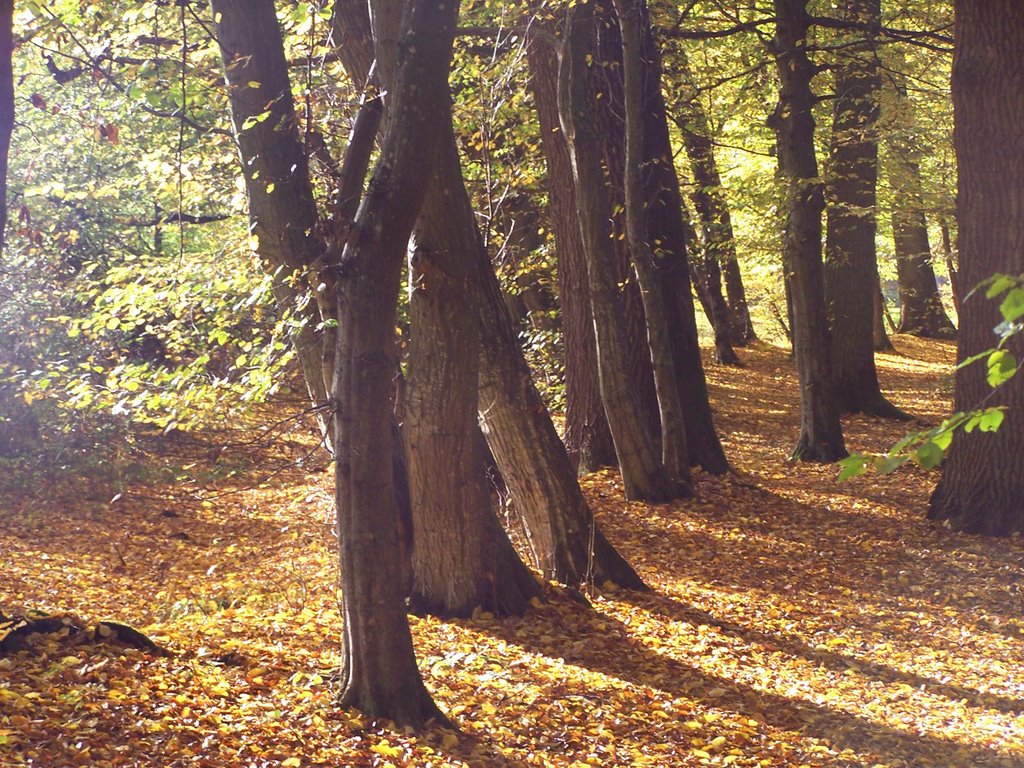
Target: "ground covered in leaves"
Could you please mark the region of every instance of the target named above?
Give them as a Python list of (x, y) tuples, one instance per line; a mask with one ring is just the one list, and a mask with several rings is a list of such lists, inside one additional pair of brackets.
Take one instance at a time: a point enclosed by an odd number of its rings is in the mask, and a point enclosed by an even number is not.
[[(552, 588), (548, 602), (520, 619), (411, 620), (423, 675), (439, 703), (461, 729), (408, 734), (334, 706), (340, 634), (328, 470), (296, 434), (264, 446), (247, 435), (208, 434), (164, 439), (160, 455), (134, 471), (116, 500), (87, 476), (59, 478), (6, 493), (0, 508), (0, 615), (61, 615), (76, 628), (33, 637), (26, 647), (0, 656), (0, 766), (547, 766), (1024, 766), (1024, 547), (1019, 540), (991, 541), (947, 532), (922, 520), (934, 477), (916, 469), (835, 484), (836, 468), (787, 464), (797, 427), (796, 384), (786, 353), (765, 345), (744, 353), (747, 369), (708, 366), (719, 425), (736, 474), (721, 478), (698, 476), (698, 499), (657, 507), (625, 502), (613, 471), (587, 477), (584, 487), (610, 537), (636, 565), (654, 591), (637, 595), (598, 584), (587, 606)], [(931, 423), (949, 407), (952, 346), (897, 336), (898, 354), (879, 356), (883, 384), (900, 407)], [(850, 448), (881, 451), (909, 426), (855, 416), (845, 421)], [(170, 653), (161, 655), (110, 636), (103, 619), (139, 628)]]

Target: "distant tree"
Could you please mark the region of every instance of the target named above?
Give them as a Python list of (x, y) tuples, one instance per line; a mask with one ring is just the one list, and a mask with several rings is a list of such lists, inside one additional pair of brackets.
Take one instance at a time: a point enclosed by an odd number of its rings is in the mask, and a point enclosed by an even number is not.
[[(1024, 47), (1024, 6), (1015, 0), (956, 0), (956, 38), (952, 85), (955, 116), (954, 140), (959, 170), (957, 213), (959, 229), (960, 279), (968, 291), (995, 273), (1024, 274), (1024, 226), (1020, 225), (1024, 202)], [(1005, 419), (996, 433), (957, 432), (948, 451), (940, 480), (930, 502), (929, 517), (968, 532), (995, 535), (1024, 533), (1024, 378), (1018, 373), (993, 392), (988, 385), (985, 365), (974, 364), (961, 367), (956, 374), (955, 410), (1005, 406)], [(991, 303), (980, 290), (963, 301), (958, 344), (958, 359), (964, 360), (991, 347), (996, 314)], [(1018, 333), (1008, 344), (1013, 361), (1024, 359), (1024, 346)], [(1015, 307), (1024, 304), (1024, 292), (1018, 289), (1006, 297)]]
[(892, 114), (885, 131), (889, 163), (888, 174), (893, 193), (892, 223), (900, 301), (899, 331), (927, 338), (954, 338), (957, 331), (945, 310), (938, 290), (931, 252), (924, 195), (925, 183), (921, 169), (922, 153), (916, 120), (915, 105), (906, 85), (904, 76), (897, 67), (891, 67), (888, 73), (894, 96)]

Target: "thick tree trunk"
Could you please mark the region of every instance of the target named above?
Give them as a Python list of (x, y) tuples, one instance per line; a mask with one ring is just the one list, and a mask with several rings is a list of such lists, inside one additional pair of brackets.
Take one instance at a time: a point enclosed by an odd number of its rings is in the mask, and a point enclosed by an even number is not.
[[(329, 291), (311, 291), (317, 302), (307, 300), (310, 279), (314, 288), (322, 284), (318, 276), (322, 246), (316, 237), (317, 211), (310, 181), (307, 156), (299, 134), (280, 29), (273, 3), (236, 0), (211, 0), (211, 9), (215, 15), (236, 143), (246, 184), (251, 233), (258, 241), (256, 249), (268, 274), (273, 276), (275, 297), (281, 312), (292, 315), (291, 336), (312, 404), (324, 407), (333, 370), (333, 344), (323, 340), (323, 321), (333, 319), (335, 298)], [(321, 423), (325, 436), (329, 430), (329, 418), (324, 413)]]
[(780, 85), (780, 100), (771, 121), (777, 135), (780, 172), (786, 183), (786, 218), (784, 260), (791, 302), (793, 346), (801, 394), (801, 432), (793, 457), (805, 461), (832, 462), (847, 456), (832, 383), (829, 363), (828, 330), (823, 296), (821, 216), (825, 203), (815, 153), (813, 108), (815, 100), (810, 84), (816, 69), (805, 52), (809, 22), (805, 0), (775, 0), (776, 34), (773, 44)]
[[(961, 281), (971, 287), (995, 273), (1024, 274), (1024, 137), (1024, 79), (1020, 76), (1024, 66), (1024, 6), (1014, 0), (989, 0), (985, 2), (955, 2), (957, 35), (953, 70), (954, 140), (959, 170), (957, 205)], [(968, 532), (995, 535), (1024, 533), (1024, 377), (1019, 373), (994, 393), (987, 385), (985, 365), (976, 363), (957, 370), (955, 409), (1006, 406), (1005, 419), (997, 433), (957, 432), (944, 462), (942, 477), (931, 499), (929, 517)], [(994, 346), (993, 327), (1000, 319), (994, 303), (978, 291), (963, 302), (957, 355), (961, 360)], [(1019, 335), (1008, 346), (1020, 360), (1024, 346)]]
[(413, 516), (412, 583), (412, 609), (444, 616), (468, 616), (477, 608), (504, 615), (524, 613), (531, 597), (540, 596), (539, 584), (517, 555), (494, 513), (480, 452), (476, 443), (480, 349), (478, 293), (475, 285), (478, 253), (482, 250), (475, 226), (464, 226), (474, 218), (463, 185), (449, 109), (432, 180), (417, 225), (410, 274), (411, 338), (406, 396), (406, 432)]
[(393, 36), (403, 52), (388, 98), (389, 126), (368, 190), (361, 204), (340, 265), (337, 370), (332, 390), (336, 404), (336, 470), (343, 615), (345, 635), (341, 701), (374, 717), (384, 717), (415, 726), (439, 714), (419, 676), (405, 614), (392, 469), (392, 393), (396, 360), (395, 333), (398, 289), (404, 253), (432, 173), (440, 137), (448, 125), (447, 78), (459, 4), (425, 0), (411, 0), (404, 7), (399, 35), (383, 27), (383, 22), (403, 8), (399, 0), (373, 0), (375, 40), (382, 49)]
[(0, 258), (5, 254), (7, 211), (7, 178), (9, 149), (14, 126), (14, 88), (12, 63), (13, 45), (13, 0), (0, 0)]
[(586, 263), (576, 206), (569, 149), (559, 126), (557, 103), (557, 81), (558, 63), (555, 39), (540, 31), (530, 39), (528, 51), (531, 85), (537, 110), (542, 146), (547, 168), (548, 211), (555, 240), (565, 359), (565, 389), (566, 405), (564, 442), (574, 465), (582, 474), (616, 462), (614, 448), (600, 396), (594, 333), (586, 274)]
[(594, 129), (587, 75), (587, 58), (590, 54), (595, 20), (592, 3), (569, 10), (559, 75), (559, 99), (561, 123), (570, 148), (581, 232), (587, 257), (587, 270), (597, 346), (600, 387), (627, 497), (656, 502), (668, 501), (676, 497), (679, 492), (660, 459), (655, 442), (645, 424), (636, 395), (626, 374), (627, 347), (624, 319), (614, 272), (615, 255), (608, 228), (609, 217), (600, 143)]
[(622, 41), (624, 113), (624, 168), (623, 172), (626, 236), (643, 304), (648, 347), (658, 404), (662, 454), (662, 462), (673, 480), (688, 483), (690, 478), (686, 438), (669, 338), (664, 295), (659, 286), (659, 266), (648, 240), (645, 211), (645, 199), (641, 171), (644, 155), (644, 131), (642, 71), (639, 0), (614, 0)]
[(899, 331), (927, 338), (955, 338), (956, 331), (943, 306), (937, 287), (929, 241), (919, 155), (914, 136), (915, 126), (914, 105), (904, 84), (895, 76), (896, 105), (885, 135), (889, 158), (888, 176), (893, 192), (892, 222), (901, 308)]
[[(875, 41), (870, 35), (847, 46), (836, 72), (836, 92), (830, 148), (825, 275), (825, 295), (829, 321), (830, 356), (835, 394), (839, 411), (905, 419), (909, 417), (886, 400), (880, 390), (874, 358), (874, 318), (878, 283), (875, 216), (878, 160), (878, 137), (876, 129), (881, 84)], [(845, 0), (842, 15), (848, 22), (875, 26), (881, 23), (881, 0)]]

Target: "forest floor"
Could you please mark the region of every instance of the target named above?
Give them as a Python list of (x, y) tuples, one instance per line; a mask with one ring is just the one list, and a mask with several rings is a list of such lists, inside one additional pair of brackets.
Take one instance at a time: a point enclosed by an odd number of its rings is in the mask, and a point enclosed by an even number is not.
[[(27, 484), (0, 505), (0, 615), (65, 614), (82, 627), (106, 619), (133, 625), (169, 651), (167, 657), (123, 646), (108, 637), (38, 635), (27, 649), (0, 657), (0, 766), (210, 766), (691, 766), (1024, 766), (1024, 546), (1019, 539), (993, 541), (953, 533), (923, 520), (934, 475), (913, 469), (836, 484), (837, 468), (787, 463), (798, 421), (795, 375), (784, 351), (762, 344), (743, 352), (747, 368), (708, 367), (719, 426), (736, 474), (724, 477), (697, 476), (698, 498), (658, 507), (624, 502), (614, 471), (587, 476), (584, 487), (604, 528), (653, 589), (641, 595), (598, 584), (586, 606), (551, 587), (548, 601), (522, 618), (450, 621), (410, 618), (423, 675), (440, 706), (462, 730), (397, 731), (334, 705), (340, 640), (330, 474), (303, 434), (282, 435), (264, 445), (257, 431), (169, 437), (116, 500), (87, 476)], [(896, 336), (897, 354), (879, 356), (882, 384), (899, 406), (932, 424), (948, 409), (953, 345)], [(850, 448), (881, 451), (914, 425), (853, 416), (844, 421)]]

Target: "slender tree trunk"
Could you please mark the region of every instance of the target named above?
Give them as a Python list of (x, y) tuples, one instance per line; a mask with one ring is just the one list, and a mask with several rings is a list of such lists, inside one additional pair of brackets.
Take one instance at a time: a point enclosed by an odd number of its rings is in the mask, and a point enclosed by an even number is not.
[(336, 404), (336, 468), (343, 615), (345, 634), (341, 703), (359, 708), (370, 716), (391, 718), (399, 723), (417, 725), (439, 714), (419, 676), (404, 610), (396, 508), (393, 494), (391, 425), (393, 380), (397, 362), (394, 333), (400, 275), (406, 247), (433, 171), (439, 140), (448, 124), (447, 77), (459, 4), (425, 0), (410, 0), (405, 5), (398, 34), (385, 23), (403, 9), (397, 0), (372, 0), (371, 9), (379, 62), (400, 48), (403, 52), (388, 97), (389, 125), (374, 172), (343, 253), (339, 282), (337, 373), (332, 390)]
[[(743, 345), (756, 340), (738, 264), (730, 211), (724, 194), (720, 175), (715, 158), (708, 119), (701, 103), (695, 95), (683, 102), (675, 121), (679, 129), (694, 178), (694, 189), (690, 197), (701, 223), (706, 259), (710, 262), (707, 267), (709, 280), (718, 282), (717, 295), (721, 295), (721, 276), (725, 277), (726, 290), (729, 297), (728, 304), (716, 311), (724, 316), (726, 327), (721, 332), (716, 325), (716, 347), (721, 362), (733, 364), (739, 362), (732, 348), (732, 344)], [(680, 51), (678, 65), (685, 80), (692, 84), (693, 80), (685, 54)], [(708, 288), (715, 296), (713, 284)]]
[(824, 207), (824, 196), (815, 154), (813, 108), (815, 100), (810, 84), (816, 69), (805, 52), (809, 22), (805, 0), (775, 0), (776, 34), (773, 46), (781, 88), (779, 103), (771, 119), (777, 135), (780, 171), (787, 184), (784, 259), (791, 299), (793, 345), (801, 396), (801, 432), (793, 457), (805, 461), (833, 462), (846, 456), (838, 408), (833, 392), (829, 356), (827, 322), (823, 297), (821, 215)]
[(6, 232), (6, 224), (8, 216), (7, 195), (7, 180), (9, 148), (14, 127), (14, 89), (12, 59), (13, 51), (13, 0), (0, 0), (0, 258), (5, 254)]
[(893, 192), (892, 222), (901, 308), (899, 332), (930, 338), (955, 338), (956, 330), (945, 311), (936, 284), (928, 233), (920, 165), (920, 150), (916, 147), (914, 106), (906, 87), (897, 74), (890, 78), (895, 83), (896, 101), (892, 118), (885, 134), (889, 160), (888, 176)]
[(664, 295), (659, 286), (658, 267), (655, 256), (648, 242), (645, 217), (645, 203), (641, 169), (644, 158), (643, 98), (639, 0), (614, 0), (622, 40), (623, 84), (625, 115), (624, 188), (626, 235), (643, 303), (647, 339), (659, 409), (662, 461), (672, 479), (688, 483), (690, 476), (685, 431), (668, 334)]
[[(324, 342), (322, 330), (334, 316), (335, 296), (328, 291), (311, 291), (318, 301), (308, 301), (308, 280), (312, 279), (315, 287), (321, 285), (318, 275), (323, 244), (316, 237), (318, 215), (310, 181), (307, 156), (299, 134), (280, 29), (272, 1), (249, 2), (239, 0), (211, 0), (211, 7), (216, 19), (233, 125), (247, 191), (251, 234), (257, 239), (256, 249), (267, 273), (273, 276), (274, 295), (281, 312), (292, 315), (291, 336), (312, 404), (324, 407), (333, 370), (333, 346)], [(329, 420), (324, 414), (321, 424), (325, 436), (329, 429)]]
[(690, 462), (713, 474), (724, 474), (729, 468), (713, 419), (698, 338), (686, 247), (688, 234), (692, 229), (685, 214), (669, 131), (667, 113), (662, 90), (661, 56), (645, 5), (642, 5), (641, 48), (647, 71), (644, 78), (645, 132), (644, 138), (645, 158), (644, 162), (648, 236), (660, 248), (661, 286), (666, 295), (666, 309), (685, 424)]
[[(836, 89), (830, 151), (825, 274), (825, 295), (829, 321), (830, 356), (834, 389), (840, 411), (903, 419), (910, 418), (890, 403), (881, 393), (874, 360), (874, 318), (878, 283), (875, 216), (878, 160), (877, 121), (881, 82), (874, 38), (869, 36), (846, 46), (836, 72)], [(870, 25), (881, 24), (881, 0), (845, 0), (842, 15), (848, 22)]]
[(547, 167), (547, 186), (551, 224), (555, 239), (565, 357), (566, 422), (564, 439), (569, 455), (579, 472), (590, 472), (616, 462), (614, 448), (600, 396), (593, 325), (586, 281), (586, 263), (576, 206), (569, 150), (558, 121), (557, 98), (557, 53), (554, 38), (541, 31), (530, 39), (528, 51), (531, 85), (536, 105), (543, 149)]
[[(952, 78), (955, 128), (954, 139), (959, 171), (957, 210), (961, 280), (965, 286), (973, 286), (995, 273), (1024, 274), (1024, 143), (1021, 128), (1024, 123), (1024, 47), (1024, 6), (1014, 0), (988, 0), (984, 2), (955, 2), (957, 35)], [(960, 368), (956, 374), (955, 409), (1006, 406), (1005, 419), (997, 433), (957, 432), (948, 453), (939, 483), (931, 499), (929, 517), (970, 533), (1005, 535), (1024, 532), (1024, 377), (1019, 373), (993, 393), (987, 385), (985, 365), (978, 363)], [(993, 301), (988, 301), (982, 292), (976, 292), (963, 302), (957, 353), (960, 361), (994, 346), (993, 326), (1001, 319)], [(1021, 360), (1024, 348), (1019, 334), (1007, 346)]]
[(601, 147), (594, 130), (587, 78), (587, 58), (591, 53), (595, 9), (590, 4), (573, 7), (569, 12), (560, 67), (559, 97), (561, 124), (570, 148), (582, 238), (587, 256), (587, 270), (597, 346), (600, 387), (627, 498), (659, 502), (676, 498), (678, 491), (661, 461), (655, 443), (644, 422), (636, 395), (626, 374), (627, 347), (624, 320), (619, 300), (614, 272), (615, 255), (609, 235), (604, 176), (601, 166)]
[(952, 244), (952, 240), (949, 223), (945, 217), (941, 217), (939, 222), (943, 255), (946, 265), (951, 287), (951, 293), (954, 306), (959, 316), (962, 288), (959, 278), (956, 257)]
[(874, 293), (872, 320), (872, 330), (873, 348), (874, 352), (894, 350), (894, 348), (885, 328), (886, 312), (885, 299), (880, 282), (876, 282)]

